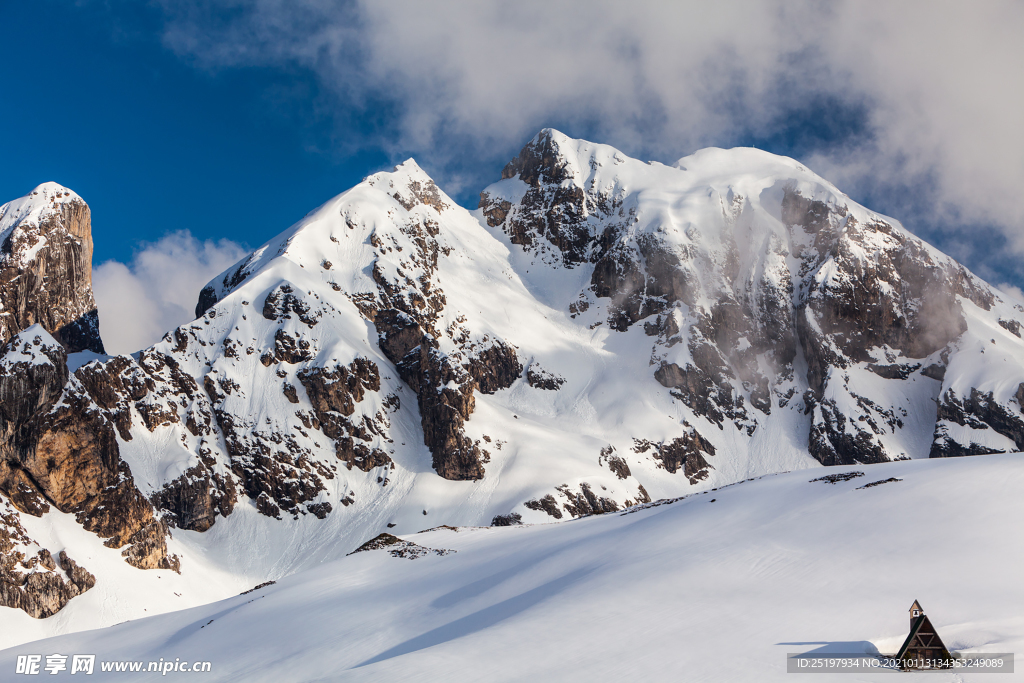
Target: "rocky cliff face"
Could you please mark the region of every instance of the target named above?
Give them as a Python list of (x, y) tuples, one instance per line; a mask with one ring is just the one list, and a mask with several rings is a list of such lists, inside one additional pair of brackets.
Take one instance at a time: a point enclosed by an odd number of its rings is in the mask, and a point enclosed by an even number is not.
[[(622, 332), (643, 320), (645, 332), (654, 338), (654, 377), (695, 414), (721, 428), (730, 422), (749, 436), (770, 420), (771, 411), (799, 404), (810, 419), (806, 445), (811, 455), (826, 466), (923, 456), (916, 436), (899, 434), (929, 411), (904, 391), (909, 383), (939, 379), (968, 327), (963, 308), (967, 304), (983, 318), (1001, 309), (1000, 326), (1013, 335), (1015, 309), (960, 265), (906, 232), (895, 222), (862, 209), (798, 164), (750, 150), (706, 150), (680, 161), (675, 168), (639, 164), (613, 149), (569, 139), (550, 129), (541, 133), (502, 171), (503, 180), (481, 194), (480, 209), (487, 222), (538, 262), (589, 272), (589, 282), (565, 308), (574, 317), (601, 302), (605, 325)], [(946, 421), (967, 426), (967, 415), (1017, 443), (1019, 409), (1002, 399), (976, 400), (978, 389), (969, 387), (967, 402), (936, 386), (929, 393), (942, 396), (932, 455), (991, 451), (991, 447), (959, 443)], [(908, 408), (918, 414), (908, 421)]]
[(104, 353), (99, 333), (97, 311), (91, 288), (91, 264), (92, 256), (91, 217), (89, 207), (78, 195), (55, 183), (44, 183), (24, 197), (0, 206), (0, 342), (6, 342), (15, 334), (34, 324), (40, 324), (71, 353), (86, 350)]
[[(404, 214), (390, 225), (377, 225), (367, 233), (372, 252), (372, 286), (350, 294), (361, 315), (375, 327), (378, 346), (417, 398), (424, 443), (431, 452), (434, 471), (448, 480), (475, 480), (483, 477), (485, 456), (479, 444), (465, 434), (463, 427), (475, 409), (474, 391), (490, 393), (509, 387), (523, 372), (514, 348), (497, 337), (475, 338), (463, 317), (446, 315), (447, 300), (438, 270), (440, 260), (453, 256), (453, 247), (440, 232), (440, 220), (454, 205), (414, 163), (407, 163), (396, 175), (386, 174), (367, 180), (367, 187), (381, 190)], [(311, 328), (323, 313), (317, 302), (304, 302), (288, 283), (270, 293), (264, 303), (264, 317), (271, 319), (293, 314)], [(197, 311), (205, 310), (239, 286), (258, 265), (250, 258), (203, 289)], [(355, 207), (344, 215), (347, 230), (366, 235), (368, 226)], [(379, 449), (371, 456), (358, 456), (360, 463), (388, 464), (392, 461)], [(286, 353), (293, 362), (310, 361), (312, 353), (302, 354)], [(329, 435), (346, 445), (338, 447), (351, 452), (351, 437)], [(327, 257), (318, 262), (321, 270), (331, 272), (335, 267)], [(299, 342), (285, 344), (289, 348), (296, 347)], [(339, 244), (337, 235), (329, 238)]]
[(61, 552), (59, 563), (67, 578), (54, 573), (56, 566), (48, 550), (41, 549), (32, 554), (29, 547), (34, 543), (24, 532), (18, 513), (42, 518), (51, 508), (74, 515), (84, 529), (101, 537), (109, 548), (119, 548), (126, 562), (138, 568), (178, 568), (178, 558), (167, 555), (166, 525), (155, 516), (153, 507), (136, 487), (129, 466), (120, 458), (114, 423), (101, 411), (81, 380), (68, 372), (65, 348), (37, 324), (12, 337), (0, 353), (0, 498), (9, 509), (4, 519), (7, 530), (0, 532), (1, 603), (24, 610), (34, 617), (45, 617), (59, 610), (68, 600), (95, 585), (94, 577)]
[(92, 588), (96, 582), (96, 577), (79, 565), (62, 550), (56, 561), (49, 549), (43, 548), (30, 538), (21, 522), (19, 511), (13, 507), (9, 501), (0, 501), (2, 506), (0, 514), (0, 605), (22, 610), (34, 618), (46, 618), (58, 612), (74, 597)]
[(95, 401), (77, 377), (69, 376), (63, 347), (36, 324), (9, 340), (0, 357), (0, 490), (21, 513), (40, 516), (48, 511), (51, 505), (62, 512), (73, 513), (84, 528), (106, 539), (108, 547), (124, 548), (122, 554), (129, 563), (140, 568), (177, 568), (176, 558), (166, 556), (165, 526), (154, 517), (152, 506), (136, 488), (129, 466), (120, 458), (114, 423), (96, 409)]

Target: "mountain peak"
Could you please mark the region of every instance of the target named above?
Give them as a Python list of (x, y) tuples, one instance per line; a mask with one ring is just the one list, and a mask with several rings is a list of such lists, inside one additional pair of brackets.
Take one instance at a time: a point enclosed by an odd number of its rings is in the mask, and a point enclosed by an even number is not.
[[(85, 204), (81, 197), (69, 189), (55, 182), (44, 182), (25, 195), (0, 206), (0, 240), (6, 239), (15, 228), (24, 225), (39, 225), (56, 212), (60, 213), (65, 206), (77, 203)], [(73, 226), (65, 226), (74, 229), (78, 228), (77, 224)]]
[(68, 188), (58, 183), (51, 181), (47, 181), (36, 186), (27, 196), (40, 196), (67, 201), (75, 199), (81, 199), (77, 194)]
[(0, 304), (6, 315), (0, 321), (0, 340), (5, 341), (19, 331), (39, 322), (71, 352), (88, 349), (98, 353), (104, 352), (98, 328), (98, 315), (91, 287), (91, 263), (92, 259), (91, 214), (89, 207), (76, 193), (54, 181), (37, 185), (29, 194), (0, 206)]
[[(340, 273), (363, 256), (358, 245), (381, 237), (374, 235), (377, 229), (386, 230), (385, 225), (391, 225), (391, 214), (403, 211), (415, 214), (426, 207), (440, 214), (457, 205), (413, 159), (409, 158), (389, 171), (382, 171), (369, 176), (353, 188), (332, 198), (266, 244), (210, 281), (202, 290), (195, 310), (197, 318), (257, 273), (269, 269), (286, 268), (286, 261), (301, 269), (333, 271), (330, 279), (339, 288)], [(295, 278), (301, 276), (297, 270), (278, 271), (280, 277)], [(353, 249), (341, 260), (339, 249)], [(361, 281), (362, 276), (352, 272), (353, 281)], [(436, 224), (435, 217), (426, 217), (427, 223)], [(401, 209), (394, 206), (396, 201)]]
[(580, 186), (591, 171), (598, 167), (623, 163), (630, 158), (612, 146), (572, 138), (552, 128), (545, 128), (523, 147), (519, 154), (505, 166), (502, 172), (502, 180), (518, 178), (528, 185), (535, 187), (547, 183), (560, 183), (570, 179)]
[(396, 165), (391, 173), (399, 173), (403, 172), (407, 173), (411, 176), (422, 176), (429, 179), (429, 175), (420, 167), (414, 158), (411, 157)]
[(420, 203), (432, 207), (440, 213), (454, 203), (437, 186), (433, 180), (416, 162), (412, 157), (393, 168), (391, 172), (379, 173), (369, 177), (366, 182), (371, 187), (383, 191), (401, 204), (407, 211)]

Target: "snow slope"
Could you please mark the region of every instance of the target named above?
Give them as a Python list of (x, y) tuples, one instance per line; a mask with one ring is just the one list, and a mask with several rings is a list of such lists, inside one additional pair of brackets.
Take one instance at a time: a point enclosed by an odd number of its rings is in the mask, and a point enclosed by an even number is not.
[[(895, 652), (908, 630), (910, 602), (919, 600), (951, 650), (975, 652), (1019, 652), (1024, 644), (1021, 582), (1024, 461), (1019, 453), (948, 460), (909, 461), (826, 470), (830, 474), (860, 470), (864, 475), (838, 484), (811, 480), (824, 471), (771, 475), (662, 504), (565, 522), (519, 527), (442, 529), (402, 537), (422, 547), (455, 551), (442, 556), (394, 557), (387, 548), (358, 553), (284, 579), (270, 587), (202, 607), (17, 647), (0, 653), (0, 671), (12, 671), (16, 655), (28, 653), (96, 653), (99, 660), (209, 660), (213, 670), (203, 680), (303, 681), (660, 680), (715, 681), (786, 680), (786, 652)], [(930, 681), (972, 680), (947, 673), (929, 673)], [(889, 680), (883, 672), (850, 680)], [(862, 489), (865, 484), (891, 478), (900, 480)], [(1015, 680), (1012, 676), (990, 675), (985, 680)]]

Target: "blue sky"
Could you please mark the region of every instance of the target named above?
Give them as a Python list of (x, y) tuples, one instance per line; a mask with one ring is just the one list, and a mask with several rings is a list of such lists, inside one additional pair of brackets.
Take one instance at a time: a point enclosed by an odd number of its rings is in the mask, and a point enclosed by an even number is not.
[(38, 3), (2, 3), (0, 23), (9, 28), (0, 42), (0, 66), (6, 97), (0, 112), (0, 196), (5, 201), (22, 195), (40, 182), (53, 180), (71, 188), (88, 200), (94, 215), (95, 261), (129, 260), (141, 241), (154, 241), (166, 233), (186, 229), (199, 239), (227, 238), (256, 247), (317, 205), (388, 162), (386, 154), (372, 149), (349, 153), (333, 151), (331, 122), (303, 116), (300, 107), (281, 107), (275, 97), (283, 84), (296, 99), (317, 86), (300, 70), (262, 68), (225, 71), (214, 74), (190, 67), (161, 45), (157, 11), (125, 4), (116, 13), (91, 4), (82, 7), (45, 1)]
[[(810, 0), (706, 3), (588, 3), (524, 0), (520, 3), (393, 0), (388, 3), (322, 0), (79, 0), (0, 4), (0, 70), (5, 94), (0, 119), (0, 202), (19, 197), (42, 181), (55, 180), (83, 195), (93, 209), (97, 294), (135, 289), (148, 295), (101, 301), (101, 318), (160, 308), (140, 340), (187, 318), (195, 290), (228, 262), (278, 233), (314, 207), (370, 174), (413, 155), (450, 195), (469, 207), (510, 157), (542, 126), (616, 146), (633, 156), (670, 162), (703, 146), (751, 145), (798, 158), (868, 207), (893, 216), (997, 285), (1024, 287), (1024, 209), (1015, 197), (1024, 178), (1023, 85), (1019, 73), (1024, 5), (994, 0), (974, 7), (910, 1), (894, 7), (838, 0), (827, 5)], [(159, 291), (171, 267), (181, 295)]]

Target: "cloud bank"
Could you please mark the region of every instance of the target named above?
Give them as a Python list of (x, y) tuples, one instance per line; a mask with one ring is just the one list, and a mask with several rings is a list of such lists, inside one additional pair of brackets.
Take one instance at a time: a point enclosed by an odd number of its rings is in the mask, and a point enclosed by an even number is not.
[(193, 319), (199, 291), (211, 279), (245, 256), (248, 251), (241, 246), (228, 240), (198, 242), (188, 231), (180, 231), (165, 236), (157, 242), (143, 245), (128, 265), (113, 260), (104, 262), (93, 270), (93, 288), (100, 316), (101, 335), (107, 352), (111, 354), (131, 353), (154, 344), (167, 332)]
[(316, 111), (368, 127), (367, 143), (391, 150), (396, 156), (419, 155), (453, 193), (494, 179), (475, 177), (486, 164), (503, 162), (540, 128), (550, 125), (620, 147), (632, 155), (670, 161), (703, 146), (766, 142), (766, 146), (787, 149), (851, 194), (919, 215), (915, 230), (941, 242), (942, 232), (929, 233), (931, 223), (993, 226), (1006, 249), (1024, 255), (1024, 205), (1015, 195), (1024, 182), (1024, 81), (1018, 71), (1024, 60), (1024, 4), (1013, 0), (962, 3), (913, 0), (896, 3), (809, 0), (665, 3), (659, 0), (565, 2), (546, 0), (458, 2), (293, 0), (163, 1), (164, 43), (203, 70), (254, 67), (302, 68), (315, 75), (322, 89)]

